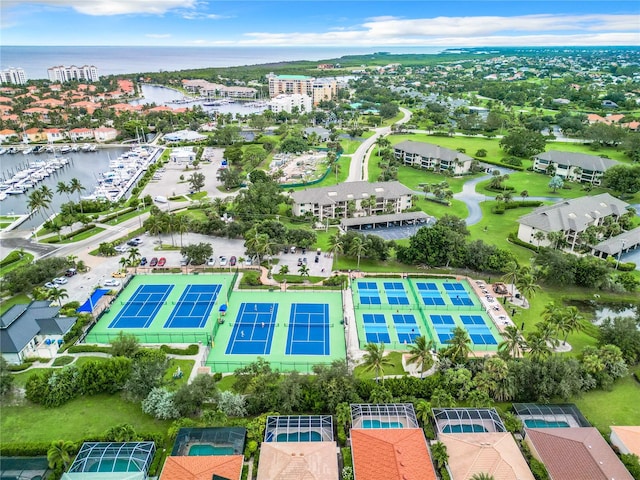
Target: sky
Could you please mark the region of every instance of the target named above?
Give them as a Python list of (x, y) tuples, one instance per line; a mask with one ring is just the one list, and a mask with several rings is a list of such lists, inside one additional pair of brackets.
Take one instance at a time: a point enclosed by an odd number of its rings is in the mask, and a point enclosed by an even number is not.
[(253, 46), (311, 46), (468, 47), (499, 46), (590, 46), (640, 45), (640, 1), (572, 0), (567, 1), (503, 0), (475, 1), (441, 0), (385, 1), (299, 0), (293, 1), (239, 0), (0, 0), (0, 45), (58, 45)]

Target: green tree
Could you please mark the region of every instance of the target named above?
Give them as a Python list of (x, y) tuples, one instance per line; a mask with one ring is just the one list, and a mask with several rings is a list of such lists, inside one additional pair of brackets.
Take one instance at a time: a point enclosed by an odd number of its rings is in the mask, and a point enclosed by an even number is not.
[(540, 332), (536, 331), (530, 333), (527, 337), (527, 341), (528, 353), (530, 357), (533, 361), (538, 362), (551, 355), (552, 351), (546, 339)]
[(452, 337), (447, 342), (448, 345), (444, 352), (445, 357), (450, 359), (454, 363), (463, 363), (471, 352), (471, 340), (466, 329), (458, 326), (452, 330)]
[(449, 457), (446, 445), (439, 441), (431, 445), (431, 456), (435, 463), (437, 469), (440, 470), (444, 468), (448, 461)]
[(140, 349), (140, 345), (136, 336), (132, 334), (125, 334), (124, 331), (119, 331), (117, 337), (111, 341), (111, 353), (113, 357), (119, 357), (134, 358)]
[(59, 469), (66, 470), (70, 464), (72, 455), (76, 449), (76, 445), (70, 441), (58, 440), (53, 442), (52, 442), (47, 452), (47, 458), (49, 467), (55, 470)]
[(364, 346), (366, 352), (363, 357), (364, 362), (363, 363), (365, 371), (374, 371), (376, 376), (376, 380), (381, 379), (384, 384), (384, 369), (389, 366), (393, 365), (391, 361), (385, 355), (385, 347), (384, 343), (377, 344), (373, 343), (369, 343)]
[(81, 196), (82, 192), (86, 190), (86, 189), (78, 179), (74, 177), (75, 178), (72, 178), (69, 184), (69, 193), (77, 193), (78, 197), (78, 201), (80, 208), (82, 214), (83, 212), (83, 208)]
[(546, 139), (541, 133), (523, 128), (519, 128), (512, 130), (500, 140), (500, 147), (507, 153), (519, 157), (530, 157), (544, 151), (546, 144)]
[(506, 351), (511, 357), (516, 358), (522, 355), (526, 347), (526, 342), (520, 330), (514, 325), (507, 325), (502, 333), (504, 340), (498, 345), (499, 351)]
[(14, 378), (8, 367), (8, 364), (3, 356), (0, 356), (0, 396), (4, 396), (8, 394), (12, 391), (13, 386)]
[(424, 336), (415, 337), (415, 342), (410, 346), (408, 351), (409, 355), (408, 360), (407, 358), (408, 363), (413, 363), (420, 367), (421, 377), (422, 379), (424, 375), (424, 372), (430, 369), (434, 363), (432, 353), (434, 346), (433, 340), (429, 340)]
[(366, 246), (364, 241), (362, 237), (355, 237), (351, 242), (349, 249), (349, 254), (357, 257), (357, 267), (359, 269), (361, 256), (363, 255), (366, 250)]
[(201, 173), (195, 172), (188, 178), (188, 182), (192, 191), (199, 192), (205, 185), (205, 175)]
[(556, 193), (558, 189), (562, 189), (564, 185), (564, 182), (561, 176), (556, 175), (551, 178), (551, 179), (548, 184), (549, 188), (552, 189), (553, 193)]
[(197, 265), (203, 265), (209, 257), (213, 256), (213, 249), (210, 243), (202, 242), (196, 244), (191, 244), (184, 246), (180, 249), (180, 253), (185, 257), (190, 259), (192, 264)]
[(298, 272), (301, 277), (307, 276), (308, 278), (309, 274), (309, 267), (305, 264), (304, 263), (298, 268)]
[(58, 302), (60, 307), (62, 306), (62, 300), (68, 298), (69, 296), (66, 289), (54, 287), (48, 290), (47, 298), (55, 302), (56, 301)]
[(516, 284), (517, 289), (524, 297), (525, 306), (528, 306), (529, 302), (540, 289), (540, 285), (536, 283), (536, 279), (533, 273), (524, 273), (518, 280)]
[(618, 192), (623, 195), (632, 195), (640, 191), (640, 165), (629, 166), (620, 164), (622, 165), (616, 165), (610, 168), (604, 173), (603, 180), (604, 186)]

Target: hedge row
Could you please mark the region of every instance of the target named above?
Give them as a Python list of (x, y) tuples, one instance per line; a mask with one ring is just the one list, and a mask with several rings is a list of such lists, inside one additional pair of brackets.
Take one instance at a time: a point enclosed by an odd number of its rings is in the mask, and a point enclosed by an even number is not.
[(531, 250), (537, 253), (539, 251), (539, 247), (533, 245), (523, 241), (522, 240), (518, 238), (516, 234), (512, 232), (508, 236), (508, 240), (512, 243), (523, 247)]
[(58, 239), (57, 237), (50, 240), (48, 243), (57, 243), (60, 241), (62, 241), (70, 239), (75, 236), (90, 230), (96, 227), (96, 225), (92, 223), (91, 223), (84, 226), (77, 230), (71, 232), (65, 235), (63, 235)]
[(180, 355), (195, 355), (198, 353), (199, 349), (198, 345), (192, 344), (185, 348), (178, 348), (172, 347), (168, 345), (161, 345), (160, 350), (167, 354)]
[(67, 353), (93, 353), (97, 352), (102, 353), (111, 354), (112, 348), (110, 347), (106, 347), (94, 345), (75, 345), (68, 348)]
[(19, 261), (22, 257), (19, 251), (15, 250), (11, 252), (1, 261), (0, 262), (0, 268), (3, 268), (14, 263), (15, 262)]
[(110, 221), (135, 210), (137, 210), (135, 208), (131, 207), (127, 207), (127, 208), (106, 216), (101, 219), (101, 223), (106, 223)]
[(519, 166), (507, 164), (501, 161), (498, 161), (486, 158), (476, 158), (479, 162), (507, 168), (519, 171), (524, 171), (526, 167), (522, 166)]
[(507, 202), (499, 203), (495, 205), (491, 208), (491, 212), (495, 214), (503, 214), (507, 210), (519, 208), (538, 207), (544, 203), (541, 201), (517, 201), (515, 202)]

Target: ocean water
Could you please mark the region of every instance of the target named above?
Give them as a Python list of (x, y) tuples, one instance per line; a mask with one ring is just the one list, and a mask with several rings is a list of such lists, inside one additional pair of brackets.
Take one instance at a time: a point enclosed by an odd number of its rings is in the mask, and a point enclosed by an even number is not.
[(47, 68), (59, 65), (96, 65), (99, 75), (108, 75), (180, 70), (199, 68), (239, 66), (301, 60), (317, 61), (338, 58), (345, 55), (360, 55), (384, 52), (399, 54), (436, 54), (444, 50), (444, 47), (403, 47), (399, 48), (387, 47), (160, 47), (138, 46), (0, 46), (0, 68), (19, 67), (24, 69), (28, 79), (47, 79)]

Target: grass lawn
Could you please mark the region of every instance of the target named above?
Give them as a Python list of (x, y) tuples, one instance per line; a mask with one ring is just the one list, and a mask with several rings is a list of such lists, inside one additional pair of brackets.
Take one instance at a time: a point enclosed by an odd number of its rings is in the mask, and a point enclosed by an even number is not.
[(117, 225), (132, 218), (136, 217), (145, 213), (149, 211), (151, 207), (147, 207), (140, 210), (136, 210), (123, 214), (112, 220), (107, 223), (109, 225)]
[(202, 191), (186, 195), (193, 200), (201, 200), (207, 197), (208, 193), (205, 191)]
[[(30, 264), (34, 258), (33, 254), (26, 252), (24, 252), (22, 257), (11, 263), (1, 268), (0, 269), (0, 276), (4, 275), (15, 269), (20, 267), (24, 265)], [(12, 251), (9, 255), (11, 255)]]
[(25, 294), (19, 294), (7, 299), (2, 301), (0, 307), (0, 315), (6, 311), (13, 306), (17, 304), (27, 304), (31, 302), (31, 298)]
[(629, 374), (628, 376), (617, 381), (611, 391), (596, 390), (588, 392), (579, 398), (575, 399), (576, 404), (584, 415), (603, 435), (607, 436), (610, 432), (609, 426), (640, 425), (640, 408), (638, 408), (638, 400), (640, 396), (640, 384)]
[(236, 383), (237, 379), (234, 375), (226, 375), (216, 384), (219, 390), (222, 391), (232, 391), (233, 385)]
[(206, 221), (207, 217), (204, 211), (205, 210), (195, 209), (189, 209), (176, 214), (176, 215), (180, 216), (182, 215), (186, 216), (191, 220), (202, 221)]
[(105, 228), (99, 227), (95, 227), (88, 230), (80, 233), (70, 238), (58, 241), (58, 236), (56, 235), (43, 240), (42, 241), (43, 243), (66, 244), (74, 243), (91, 237), (105, 230)]
[[(305, 186), (290, 188), (295, 191), (309, 188), (317, 188), (335, 185), (343, 182), (347, 179), (349, 172), (351, 160), (351, 157), (345, 157), (343, 154), (338, 161), (339, 169), (337, 177), (333, 169), (327, 175), (322, 181), (316, 184)], [(289, 191), (291, 189), (285, 186), (282, 191)]]
[[(177, 390), (183, 385), (187, 383), (192, 370), (195, 364), (195, 360), (181, 359), (177, 359), (171, 358), (163, 379), (165, 384), (169, 390)], [(177, 370), (178, 366), (184, 374), (180, 379), (174, 379), (173, 375)]]
[(461, 137), (463, 136), (447, 137), (435, 136), (424, 134), (414, 134), (410, 135), (391, 135), (388, 137), (392, 144), (392, 146), (406, 140), (429, 143), (455, 150), (459, 148), (464, 149), (466, 154), (473, 157), (479, 149), (485, 149), (487, 152), (487, 159), (495, 161), (499, 161), (507, 155), (499, 146), (499, 139), (489, 139), (482, 137)]
[(414, 204), (427, 214), (439, 218), (446, 214), (453, 215), (465, 219), (468, 215), (468, 209), (465, 203), (459, 200), (454, 199), (450, 200), (450, 206), (427, 200), (423, 197), (419, 196), (415, 196)]
[[(385, 376), (392, 375), (407, 375), (402, 366), (401, 352), (391, 352), (385, 357), (390, 360), (393, 366), (385, 367), (383, 372)], [(375, 371), (366, 371), (364, 366), (360, 365), (354, 368), (354, 375), (359, 378), (366, 379), (375, 379), (376, 376)]]
[[(574, 198), (589, 195), (596, 195), (607, 192), (609, 190), (599, 187), (595, 187), (589, 192), (583, 189), (583, 185), (572, 182), (565, 182), (565, 188), (560, 189), (555, 192), (548, 186), (551, 177), (543, 174), (532, 172), (515, 172), (509, 174), (509, 178), (504, 184), (505, 187), (513, 187), (515, 190), (511, 192), (515, 200), (520, 200), (520, 193), (526, 189), (530, 197), (540, 196), (547, 197), (551, 197)], [(492, 180), (488, 180), (479, 183), (476, 187), (477, 192), (487, 195), (495, 196), (498, 192), (492, 191), (485, 189)]]
[(60, 407), (53, 409), (31, 404), (16, 406), (3, 406), (0, 418), (0, 427), (3, 443), (22, 442), (49, 442), (60, 439), (75, 441), (100, 435), (113, 426), (125, 423), (131, 424), (137, 432), (145, 432), (166, 434), (170, 422), (156, 420), (142, 412), (140, 402), (131, 403), (125, 401), (118, 395), (98, 395), (77, 398)]
[[(363, 142), (363, 140), (357, 139), (351, 139), (339, 138), (339, 142), (343, 149), (343, 154), (350, 155), (354, 153), (360, 146)], [(364, 139), (366, 137), (363, 135)]]

